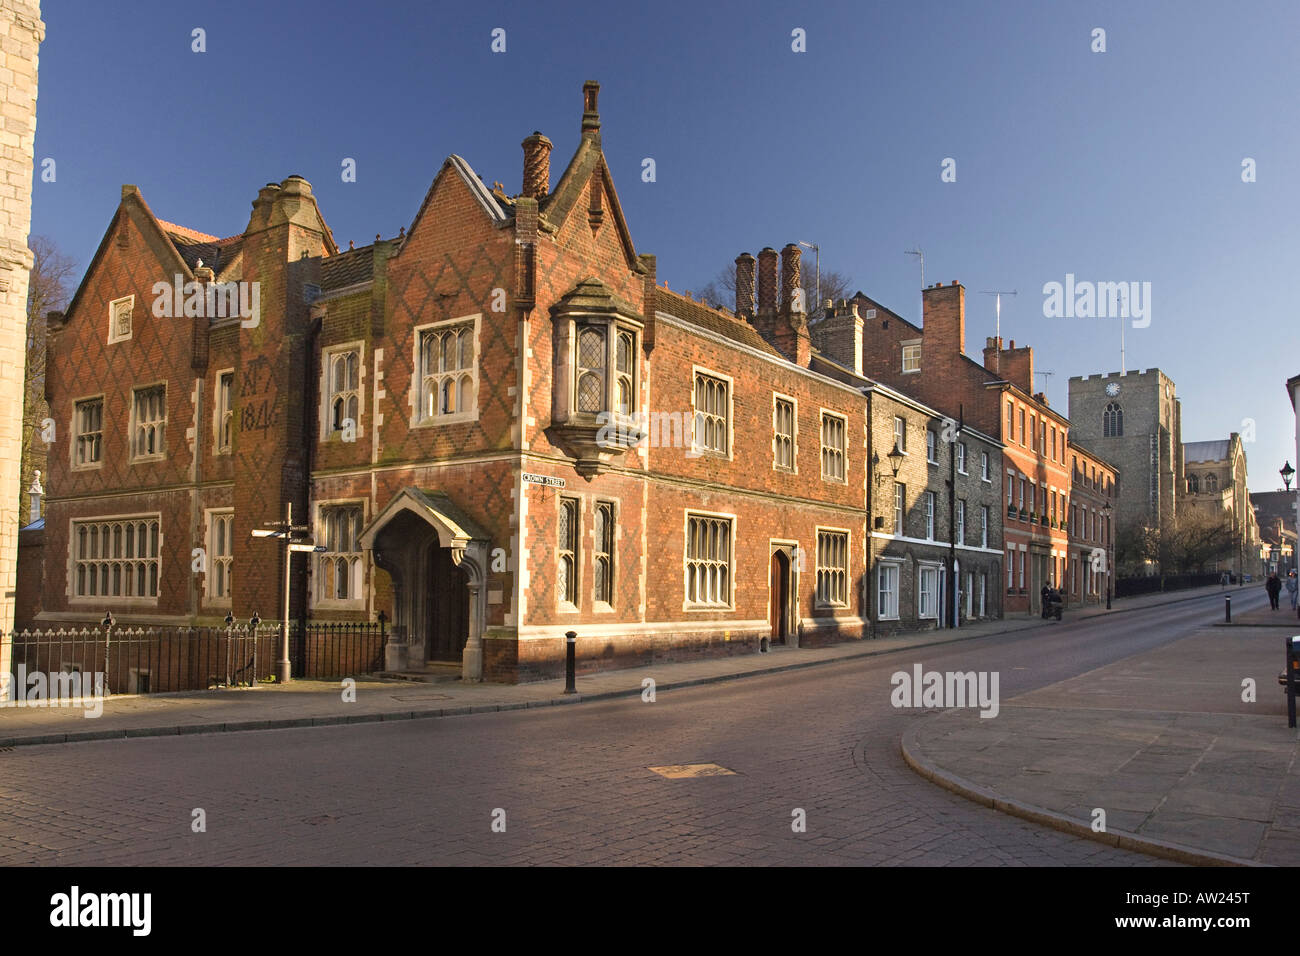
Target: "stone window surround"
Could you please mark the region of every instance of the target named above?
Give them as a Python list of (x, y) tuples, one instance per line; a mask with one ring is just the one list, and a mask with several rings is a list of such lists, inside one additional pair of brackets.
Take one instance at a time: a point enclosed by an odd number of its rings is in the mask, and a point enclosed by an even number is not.
[[(814, 584), (814, 607), (821, 609), (842, 608), (849, 608), (851, 593), (849, 582), (849, 572), (852, 562), (852, 549), (851, 530), (847, 528), (816, 525), (814, 531), (815, 553)], [(824, 570), (821, 564), (821, 537), (824, 533), (829, 536), (844, 536), (844, 566), (827, 566)], [(820, 596), (822, 591), (820, 584), (821, 575), (823, 570), (833, 574), (843, 573), (844, 601), (823, 601)]]
[[(798, 475), (798, 401), (796, 397), (773, 391), (772, 395), (773, 423), (773, 470), (794, 474)], [(776, 426), (776, 410), (778, 401), (788, 402), (792, 406), (791, 433), (791, 458), (792, 466), (787, 468), (777, 463), (776, 448), (777, 437)]]
[[(103, 428), (104, 408), (106, 396), (102, 393), (75, 398), (72, 402), (72, 433), (70, 447), (71, 460), (70, 467), (72, 471), (81, 471), (102, 469), (104, 462), (104, 435)], [(80, 416), (78, 412), (79, 406), (94, 401), (100, 402), (100, 428), (99, 457), (96, 461), (78, 464), (76, 458), (79, 439), (83, 433), (80, 430)]]
[[(363, 419), (365, 414), (366, 378), (366, 356), (364, 339), (322, 347), (321, 352), (321, 370), (318, 391), (320, 406), (320, 441), (340, 440), (341, 432), (333, 429), (331, 416), (333, 394), (331, 390), (332, 360), (340, 353), (355, 351), (357, 355), (357, 401), (356, 436), (358, 440), (364, 436)], [(416, 364), (413, 374), (422, 389), (420, 369)], [(477, 331), (474, 335), (475, 363), (477, 372)], [(421, 329), (416, 329), (417, 362)], [(475, 390), (477, 393), (477, 377), (475, 377)], [(433, 424), (431, 420), (424, 424)]]
[[(409, 389), (408, 405), (411, 409), (410, 428), (431, 428), (445, 425), (478, 421), (481, 404), (478, 397), (479, 393), (482, 360), (481, 345), (481, 312), (465, 315), (415, 326), (412, 330), (412, 376)], [(459, 412), (449, 415), (435, 415), (423, 417), (424, 386), (421, 361), (424, 333), (463, 324), (472, 326), (471, 339), (474, 357), (470, 371), (474, 396), (474, 407), (472, 412)]]
[[(168, 421), (167, 410), (168, 389), (166, 380), (162, 380), (143, 385), (133, 386), (131, 391), (130, 412), (128, 439), (128, 460), (131, 464), (159, 462), (166, 459), (166, 434)], [(137, 417), (138, 397), (140, 393), (150, 391), (158, 388), (162, 388), (162, 418), (152, 423), (158, 426), (157, 452), (145, 454), (136, 454), (136, 431), (139, 423)]]
[[(232, 603), (231, 587), (230, 583), (233, 570), (234, 542), (233, 507), (204, 508), (204, 539), (207, 556), (207, 570), (204, 575), (203, 601), (205, 605), (216, 607), (230, 607)], [(230, 553), (224, 556), (218, 556), (215, 538), (216, 524), (214, 518), (231, 517), (230, 534), (227, 544)], [(227, 593), (223, 596), (213, 596), (212, 591), (214, 580), (214, 569), (218, 560), (225, 562), (227, 570), (226, 579)]]
[[(116, 604), (150, 604), (156, 607), (162, 592), (162, 558), (166, 542), (160, 511), (148, 512), (86, 516), (68, 520), (69, 532), (67, 554), (67, 582), (65, 588), (65, 595), (70, 606), (101, 605), (110, 602)], [(116, 597), (101, 595), (78, 596), (75, 592), (76, 570), (76, 529), (79, 524), (90, 524), (98, 522), (136, 521), (141, 519), (158, 522), (158, 557), (131, 560), (149, 560), (158, 564), (159, 595), (149, 596)]]
[[(366, 553), (363, 548), (360, 553), (362, 559), (361, 580), (357, 596), (345, 599), (322, 598), (323, 580), (320, 575), (320, 560), (332, 554), (354, 552), (329, 552), (313, 555), (315, 559), (310, 577), (309, 596), (310, 607), (325, 609), (363, 609), (367, 607), (371, 578)], [(345, 497), (318, 500), (311, 503), (312, 515), (313, 540), (318, 544), (323, 544), (326, 538), (324, 513), (335, 508), (357, 506), (361, 507), (361, 529), (365, 528), (369, 518), (369, 499), (362, 497)]]
[[(826, 475), (823, 463), (822, 469), (822, 480), (833, 483), (848, 484), (850, 472), (848, 416), (824, 407), (820, 407), (819, 423), (822, 423), (819, 432), (819, 446), (822, 450), (823, 462), (826, 449), (838, 450), (842, 454), (843, 462), (843, 478)], [(820, 443), (825, 430), (825, 422), (827, 418), (838, 419), (843, 425), (844, 446), (840, 449), (835, 449)]]
[[(690, 394), (691, 406), (691, 447), (692, 457), (700, 457), (707, 456), (730, 461), (734, 459), (734, 407), (735, 395), (734, 378), (717, 372), (704, 366), (693, 364), (692, 369)], [(725, 454), (702, 447), (697, 440), (697, 401), (698, 383), (701, 376), (712, 378), (725, 383), (727, 388), (726, 429), (727, 450)]]
[[(731, 513), (713, 512), (698, 509), (684, 508), (683, 516), (683, 612), (713, 612), (734, 610), (736, 606), (737, 584), (735, 577), (737, 526), (737, 516)], [(688, 582), (690, 522), (692, 518), (721, 519), (728, 522), (730, 530), (730, 538), (728, 544), (728, 568), (729, 604), (720, 604), (692, 603), (689, 599), (689, 589)]]
[[(235, 370), (231, 368), (217, 369), (213, 380), (215, 384), (213, 395), (213, 427), (214, 455), (231, 455), (233, 448), (235, 384), (234, 386)], [(222, 377), (227, 374), (231, 376), (230, 408), (223, 410), (221, 403), (222, 399), (221, 384)], [(223, 420), (227, 413), (231, 418), (231, 424), (230, 428), (231, 440), (229, 444), (223, 445), (221, 439)]]

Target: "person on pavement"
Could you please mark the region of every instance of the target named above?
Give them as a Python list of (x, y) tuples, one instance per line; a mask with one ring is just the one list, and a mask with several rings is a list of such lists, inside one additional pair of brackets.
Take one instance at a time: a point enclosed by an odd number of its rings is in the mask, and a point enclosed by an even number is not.
[(1300, 592), (1300, 584), (1297, 580), (1297, 572), (1294, 570), (1289, 571), (1285, 586), (1289, 596), (1290, 605), (1293, 610), (1297, 609), (1298, 592)]
[(1271, 609), (1276, 610), (1279, 608), (1279, 596), (1282, 586), (1280, 581), (1275, 573), (1270, 573), (1265, 586), (1269, 599)]

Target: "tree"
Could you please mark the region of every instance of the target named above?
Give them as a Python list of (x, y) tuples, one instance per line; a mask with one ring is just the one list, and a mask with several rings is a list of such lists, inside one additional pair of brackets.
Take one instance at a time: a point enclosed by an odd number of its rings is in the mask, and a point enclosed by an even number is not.
[(1211, 515), (1197, 510), (1185, 510), (1178, 517), (1174, 533), (1176, 539), (1173, 548), (1178, 570), (1204, 572), (1207, 564), (1225, 558), (1234, 557), (1235, 541), (1232, 518), (1226, 514)]
[[(722, 268), (704, 287), (694, 293), (695, 297), (716, 308), (735, 309), (736, 287), (735, 266)], [(823, 268), (820, 274), (820, 295), (822, 300), (829, 298), (836, 302), (852, 297), (856, 290), (851, 278), (837, 271)], [(817, 300), (818, 288), (818, 277), (813, 263), (805, 259), (801, 261), (801, 282), (804, 289), (809, 314), (818, 310), (822, 304)]]
[(45, 397), (46, 339), (46, 313), (67, 308), (77, 271), (75, 261), (62, 253), (52, 240), (41, 236), (31, 236), (29, 246), (35, 259), (29, 277), (21, 455), (21, 483), (19, 503), (20, 526), (27, 523), (29, 500), (27, 493), (36, 470), (46, 474), (47, 446), (40, 436), (43, 421), (50, 416)]

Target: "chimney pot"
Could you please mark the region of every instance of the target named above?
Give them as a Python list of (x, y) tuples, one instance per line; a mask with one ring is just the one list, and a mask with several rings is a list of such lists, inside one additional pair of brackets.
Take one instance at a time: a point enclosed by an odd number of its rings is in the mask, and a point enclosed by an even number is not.
[(553, 147), (552, 142), (537, 130), (521, 143), (524, 154), (523, 183), (523, 195), (527, 198), (540, 200), (549, 194), (550, 154)]
[(757, 256), (758, 267), (757, 289), (758, 301), (757, 310), (759, 314), (776, 312), (777, 298), (777, 261), (778, 255), (775, 250), (770, 247), (765, 247)]
[(735, 312), (736, 316), (751, 316), (754, 311), (755, 289), (755, 258), (747, 252), (737, 257), (735, 261), (736, 269), (735, 275), (736, 279)]
[[(781, 250), (781, 290), (780, 313), (787, 314), (795, 311), (795, 297), (796, 291), (801, 289), (800, 262), (801, 251), (795, 243), (789, 243)], [(806, 305), (804, 305), (798, 312), (806, 312)]]

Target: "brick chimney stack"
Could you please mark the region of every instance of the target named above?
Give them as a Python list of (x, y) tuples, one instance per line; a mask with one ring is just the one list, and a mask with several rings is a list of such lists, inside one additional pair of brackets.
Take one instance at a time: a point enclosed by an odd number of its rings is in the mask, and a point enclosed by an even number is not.
[(986, 369), (992, 372), (1000, 372), (998, 360), (998, 355), (1001, 350), (1003, 341), (1001, 337), (990, 337), (986, 337), (986, 345), (983, 351), (983, 364)]
[(777, 303), (777, 252), (770, 247), (765, 247), (758, 255), (758, 277), (757, 281), (758, 299), (757, 314), (762, 315), (767, 315), (775, 312)]
[(539, 200), (549, 194), (550, 164), (550, 156), (553, 146), (552, 142), (537, 130), (521, 143), (524, 153), (523, 184), (522, 193), (524, 197)]
[(964, 287), (955, 280), (948, 287), (938, 283), (923, 290), (923, 336), (922, 361), (926, 360), (926, 354), (935, 356), (939, 363), (947, 363), (954, 354), (964, 354), (965, 336), (965, 316)]
[(998, 375), (1001, 380), (1009, 382), (1028, 394), (1033, 395), (1033, 347), (1016, 347), (1014, 340), (1010, 340), (1007, 349), (1001, 349), (1002, 342), (1001, 338), (988, 337), (984, 353), (984, 365), (986, 369)]
[(824, 317), (810, 329), (811, 343), (827, 358), (859, 375), (863, 375), (863, 336), (864, 324), (857, 301), (841, 300), (837, 305), (828, 298)]
[(802, 302), (796, 303), (795, 296), (801, 289), (800, 263), (801, 252), (797, 245), (789, 243), (781, 251), (781, 295), (779, 312), (783, 315), (788, 315), (794, 312), (807, 313), (806, 304)]
[(754, 312), (755, 292), (755, 258), (748, 253), (743, 253), (735, 259), (736, 271), (736, 281), (735, 312), (738, 318), (751, 318)]

